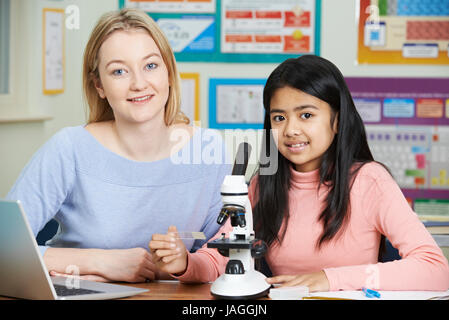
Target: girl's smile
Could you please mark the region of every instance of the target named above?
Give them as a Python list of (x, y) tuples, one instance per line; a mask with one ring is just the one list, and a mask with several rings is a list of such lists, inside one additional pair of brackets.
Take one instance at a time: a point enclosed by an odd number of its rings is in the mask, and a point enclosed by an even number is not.
[(295, 153), (299, 153), (303, 151), (308, 145), (310, 143), (306, 142), (287, 142), (285, 144), (290, 152)]

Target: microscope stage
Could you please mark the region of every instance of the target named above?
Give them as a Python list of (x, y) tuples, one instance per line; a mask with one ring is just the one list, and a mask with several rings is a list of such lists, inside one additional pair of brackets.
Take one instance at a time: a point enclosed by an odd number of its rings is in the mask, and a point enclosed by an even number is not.
[(207, 247), (209, 248), (226, 249), (251, 249), (252, 247), (253, 242), (256, 242), (253, 240), (232, 240), (232, 241), (228, 238), (224, 239), (218, 239), (211, 242), (207, 243)]

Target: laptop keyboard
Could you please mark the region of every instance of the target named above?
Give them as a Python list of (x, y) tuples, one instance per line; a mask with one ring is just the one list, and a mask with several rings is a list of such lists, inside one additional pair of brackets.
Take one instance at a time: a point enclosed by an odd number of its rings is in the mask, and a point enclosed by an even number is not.
[(58, 285), (54, 284), (54, 287), (56, 292), (58, 296), (66, 296), (81, 295), (99, 293), (104, 293), (100, 291), (91, 290), (87, 289), (80, 289), (74, 288), (70, 289), (68, 288), (64, 285)]

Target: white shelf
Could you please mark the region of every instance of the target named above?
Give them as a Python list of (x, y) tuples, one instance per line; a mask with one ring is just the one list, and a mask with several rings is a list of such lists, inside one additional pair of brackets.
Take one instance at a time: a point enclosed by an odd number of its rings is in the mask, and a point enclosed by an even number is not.
[(20, 123), (37, 122), (42, 122), (50, 120), (54, 119), (52, 118), (54, 117), (43, 115), (30, 115), (28, 116), (0, 116), (0, 124)]

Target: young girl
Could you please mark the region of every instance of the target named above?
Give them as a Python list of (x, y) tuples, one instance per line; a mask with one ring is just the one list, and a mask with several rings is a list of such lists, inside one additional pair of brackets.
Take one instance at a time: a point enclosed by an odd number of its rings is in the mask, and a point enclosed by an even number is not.
[[(207, 144), (208, 149), (225, 156), (225, 149), (218, 133), (189, 126), (189, 121), (180, 111), (180, 91), (179, 76), (172, 51), (167, 40), (155, 22), (143, 11), (125, 9), (106, 14), (100, 19), (93, 31), (85, 49), (83, 75), (83, 86), (90, 112), (87, 125), (62, 129), (36, 153), (24, 170), (8, 195), (8, 199), (21, 200), (35, 236), (52, 217), (60, 223), (58, 233), (40, 249), (47, 267), (52, 275), (63, 275), (70, 272), (79, 273), (84, 280), (140, 282), (165, 276), (158, 271), (148, 251), (148, 244), (152, 234), (164, 232), (172, 223), (185, 230), (202, 230), (209, 239), (219, 228), (215, 221), (221, 206), (220, 185), (231, 166), (223, 160), (202, 162), (192, 165), (186, 156), (203, 147), (202, 143), (215, 137), (216, 145)], [(201, 245), (192, 241), (186, 248), (195, 250)]]
[[(289, 59), (277, 67), (268, 78), (264, 91), (265, 122), (266, 138), (263, 145), (268, 151), (271, 143), (276, 143), (278, 152), (272, 159), (278, 158), (278, 171), (270, 175), (257, 174), (251, 181), (249, 195), (253, 208), (256, 237), (265, 241), (269, 247), (266, 260), (274, 276), (266, 279), (270, 283), (286, 286), (305, 285), (312, 291), (343, 290), (357, 290), (363, 287), (385, 290), (447, 290), (449, 286), (449, 270), (448, 263), (442, 252), (408, 204), (391, 175), (382, 165), (374, 161), (368, 146), (364, 127), (341, 73), (331, 62), (317, 56), (308, 55), (293, 59)], [(216, 251), (204, 247), (193, 254), (186, 252), (179, 241), (170, 241), (171, 235), (154, 235), (150, 247), (156, 263), (161, 269), (174, 274), (182, 281), (214, 281), (224, 270), (227, 260)], [(382, 236), (386, 236), (399, 251), (403, 259), (379, 264), (378, 255)], [(231, 230), (229, 221), (215, 237)], [(167, 248), (170, 243), (178, 245), (179, 251)], [(174, 227), (169, 232), (177, 232)]]

